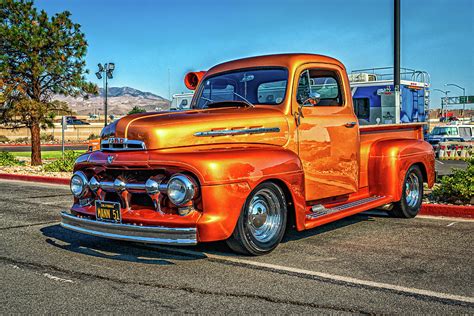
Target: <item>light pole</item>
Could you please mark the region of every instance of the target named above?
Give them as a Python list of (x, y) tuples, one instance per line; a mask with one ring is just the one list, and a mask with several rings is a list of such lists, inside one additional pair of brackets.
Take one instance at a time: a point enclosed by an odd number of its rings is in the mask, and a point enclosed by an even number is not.
[(444, 104), (445, 102), (447, 107), (448, 96), (449, 95), (447, 94), (451, 92), (447, 90), (446, 91), (439, 89), (433, 89), (433, 91), (438, 91), (444, 94), (445, 94), (444, 102), (443, 104), (443, 100), (442, 99), (441, 106), (441, 116), (444, 117), (444, 111), (443, 106)]
[(400, 87), (401, 81), (400, 75), (401, 53), (401, 43), (400, 12), (400, 4), (401, 0), (394, 0), (394, 62), (394, 82), (395, 104), (395, 123), (400, 123), (400, 118), (401, 98)]
[(104, 104), (104, 113), (105, 119), (104, 126), (107, 126), (108, 114), (107, 116), (108, 99), (107, 101), (108, 95), (108, 79), (112, 79), (113, 77), (113, 72), (115, 68), (115, 64), (108, 62), (110, 63), (105, 63), (103, 67), (101, 63), (98, 64), (98, 68), (99, 70), (95, 74), (99, 80), (103, 78), (104, 80), (104, 91), (105, 95)]
[[(465, 92), (465, 88), (462, 87), (458, 85), (453, 83), (448, 83), (450, 84), (445, 84), (445, 86), (454, 86), (458, 88), (463, 90), (463, 94), (464, 100), (466, 95)], [(464, 117), (465, 107), (465, 103), (463, 103), (462, 113), (462, 117)]]

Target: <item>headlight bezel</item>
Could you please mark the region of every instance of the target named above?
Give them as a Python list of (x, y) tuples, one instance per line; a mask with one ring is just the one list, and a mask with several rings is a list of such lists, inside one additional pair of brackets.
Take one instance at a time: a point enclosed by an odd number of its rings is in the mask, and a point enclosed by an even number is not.
[[(167, 184), (166, 194), (171, 202), (172, 203), (177, 206), (182, 206), (193, 200), (197, 195), (198, 190), (198, 186), (196, 182), (193, 178), (189, 176), (184, 174), (179, 173), (171, 176), (168, 181)], [(183, 198), (179, 200), (175, 200), (170, 193), (171, 185), (175, 182), (181, 182), (185, 190)]]
[[(75, 171), (73, 175), (70, 180), (70, 190), (74, 197), (79, 198), (85, 196), (88, 191), (88, 180), (86, 175), (81, 171)], [(80, 192), (76, 193), (75, 192), (72, 187), (73, 185), (73, 179), (76, 179), (74, 178), (78, 178), (82, 183)]]

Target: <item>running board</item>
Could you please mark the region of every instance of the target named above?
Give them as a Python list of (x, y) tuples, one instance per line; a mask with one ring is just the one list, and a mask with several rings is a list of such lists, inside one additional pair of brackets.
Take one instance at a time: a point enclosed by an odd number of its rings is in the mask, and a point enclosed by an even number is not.
[(311, 206), (311, 214), (306, 215), (306, 219), (314, 219), (331, 214), (343, 211), (370, 203), (387, 198), (384, 196), (372, 196), (363, 199), (333, 207), (331, 208), (327, 208), (320, 204)]

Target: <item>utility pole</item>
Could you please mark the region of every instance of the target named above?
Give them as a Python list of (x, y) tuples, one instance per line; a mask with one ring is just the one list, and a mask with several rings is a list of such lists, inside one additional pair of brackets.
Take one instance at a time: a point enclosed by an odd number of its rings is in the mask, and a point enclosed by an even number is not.
[(438, 91), (444, 94), (446, 96), (443, 98), (441, 98), (441, 117), (444, 117), (444, 111), (445, 113), (444, 106), (446, 106), (447, 108), (448, 102), (448, 94), (451, 92), (447, 90), (446, 91), (439, 89), (433, 89), (433, 91)]
[(170, 68), (168, 68), (168, 95), (170, 102), (171, 100), (171, 94), (170, 79)]
[(395, 122), (400, 124), (400, 107), (401, 103), (400, 88), (400, 0), (394, 0), (394, 82), (395, 104)]

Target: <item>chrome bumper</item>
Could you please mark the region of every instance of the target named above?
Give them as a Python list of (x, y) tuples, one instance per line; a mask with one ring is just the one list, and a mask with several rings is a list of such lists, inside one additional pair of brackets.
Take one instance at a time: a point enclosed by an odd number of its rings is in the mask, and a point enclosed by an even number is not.
[(78, 217), (69, 213), (61, 211), (61, 226), (67, 229), (82, 233), (96, 236), (106, 238), (154, 244), (181, 245), (193, 245), (197, 244), (197, 233), (196, 228), (174, 228), (158, 226), (142, 226), (126, 224), (121, 224), (92, 220)]

